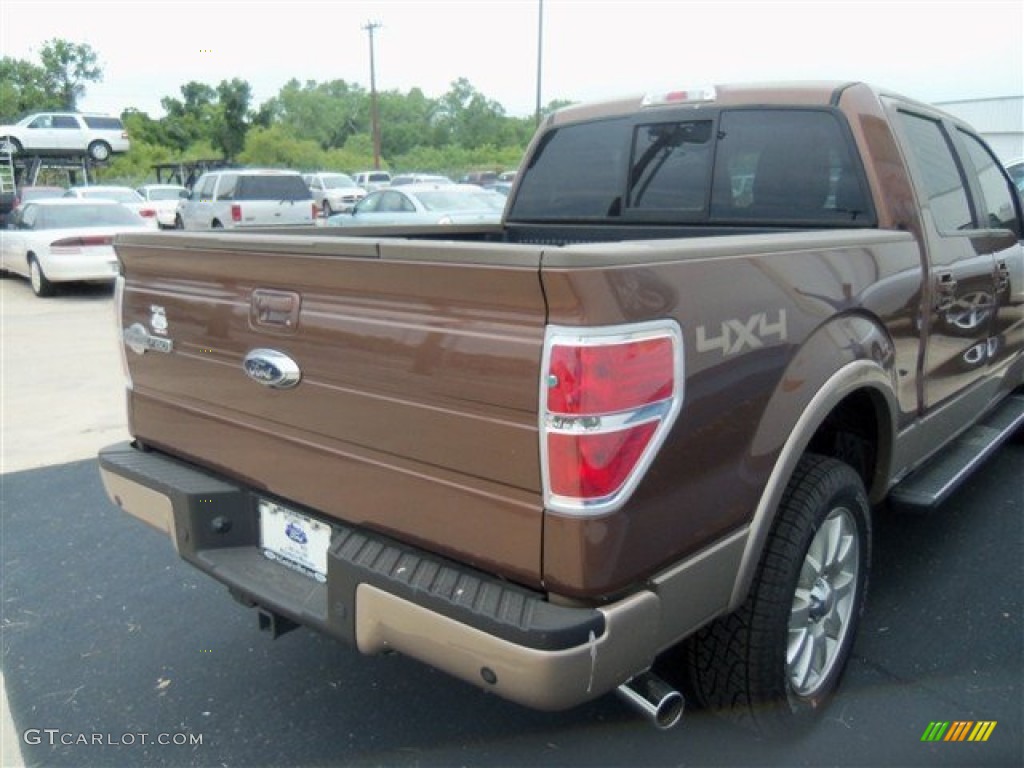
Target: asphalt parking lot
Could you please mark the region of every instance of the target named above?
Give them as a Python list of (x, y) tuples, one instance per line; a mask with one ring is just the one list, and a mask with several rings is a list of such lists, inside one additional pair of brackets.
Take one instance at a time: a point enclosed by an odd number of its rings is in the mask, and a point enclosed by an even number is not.
[[(1024, 439), (1010, 443), (936, 513), (927, 517), (881, 517), (868, 608), (841, 692), (816, 729), (798, 740), (776, 743), (754, 739), (702, 711), (688, 712), (680, 728), (659, 733), (612, 695), (569, 712), (548, 714), (524, 710), (399, 656), (370, 658), (303, 629), (275, 641), (257, 629), (256, 615), (232, 601), (224, 589), (178, 560), (166, 538), (118, 511), (105, 498), (92, 457), (100, 446), (125, 438), (120, 366), (109, 289), (76, 289), (40, 302), (20, 279), (0, 280), (2, 375), (2, 665), (11, 720), (4, 736), (4, 767), (19, 759), (27, 766), (531, 765), (572, 766), (706, 765), (781, 766), (1018, 766), (1024, 763), (1024, 550)], [(925, 742), (921, 736), (934, 721), (988, 721), (997, 723), (984, 743)]]

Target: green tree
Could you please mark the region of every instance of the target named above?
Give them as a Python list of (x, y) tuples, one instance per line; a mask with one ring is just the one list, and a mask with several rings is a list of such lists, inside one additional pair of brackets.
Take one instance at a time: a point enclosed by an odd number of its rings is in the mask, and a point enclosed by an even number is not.
[(245, 81), (236, 78), (229, 81), (223, 81), (217, 86), (218, 112), (212, 137), (214, 145), (222, 151), (225, 158), (231, 160), (238, 156), (245, 146), (246, 133), (249, 129), (248, 117), (251, 98), (251, 86)]
[(46, 72), (39, 66), (28, 61), (5, 56), (0, 59), (0, 119), (4, 123), (11, 123), (19, 116), (27, 112), (51, 109), (59, 109), (61, 105), (55, 95), (47, 91)]
[(268, 128), (253, 127), (249, 130), (245, 139), (244, 149), (238, 153), (237, 160), (243, 164), (311, 170), (323, 167), (324, 153), (314, 140), (295, 138), (289, 129), (280, 125), (275, 125)]
[(503, 145), (515, 140), (515, 132), (511, 130), (503, 107), (476, 90), (467, 79), (461, 78), (451, 83), (451, 88), (440, 100), (440, 108), (438, 114), (438, 121), (449, 143), (453, 143), (471, 149), (491, 144)]
[(293, 79), (283, 87), (269, 109), (280, 123), (290, 129), (297, 137), (315, 141), (322, 149), (341, 148), (349, 138), (357, 133), (369, 130), (369, 113), (368, 98), (365, 91), (342, 80), (336, 80), (325, 83), (310, 81), (302, 84)]
[(202, 140), (210, 141), (217, 113), (216, 104), (217, 92), (210, 86), (193, 80), (180, 87), (181, 100), (165, 96), (160, 102), (167, 115), (160, 121), (170, 145), (179, 151), (184, 151), (195, 142)]
[(86, 43), (74, 43), (61, 39), (52, 39), (43, 44), (40, 54), (40, 58), (48, 90), (56, 96), (62, 108), (69, 110), (76, 110), (78, 101), (85, 92), (87, 82), (100, 82), (102, 78), (102, 70), (97, 63), (98, 59), (96, 52)]

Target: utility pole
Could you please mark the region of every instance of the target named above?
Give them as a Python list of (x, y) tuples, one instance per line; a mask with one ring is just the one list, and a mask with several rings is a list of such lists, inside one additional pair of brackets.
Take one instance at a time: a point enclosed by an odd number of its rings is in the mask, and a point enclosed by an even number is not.
[(375, 71), (374, 42), (374, 31), (382, 26), (379, 22), (368, 22), (362, 28), (369, 33), (370, 66), (371, 98), (371, 126), (374, 156), (374, 170), (380, 170), (380, 135), (378, 101), (376, 86)]
[(539, 127), (541, 116), (542, 80), (542, 61), (543, 39), (543, 0), (538, 0), (538, 22), (537, 55), (536, 92), (535, 122)]

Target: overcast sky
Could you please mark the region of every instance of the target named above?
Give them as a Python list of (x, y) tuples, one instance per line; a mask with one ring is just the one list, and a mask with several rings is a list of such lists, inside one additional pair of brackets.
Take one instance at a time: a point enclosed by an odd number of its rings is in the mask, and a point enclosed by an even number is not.
[[(104, 82), (89, 85), (80, 109), (117, 113), (130, 106), (160, 117), (160, 98), (179, 95), (179, 86), (193, 79), (215, 85), (224, 79), (243, 78), (253, 86), (253, 107), (273, 97), (290, 78), (321, 81), (340, 79), (369, 88), (369, 38), (363, 27), (370, 21), (381, 23), (375, 37), (377, 89), (406, 91), (418, 86), (430, 97), (441, 96), (460, 76), (515, 116), (532, 115), (536, 103), (539, 0), (396, 0), (315, 2), (311, 0), (103, 1), (1, 0), (0, 5), (0, 54), (37, 62), (41, 45), (52, 37), (90, 44), (99, 55)], [(693, 2), (686, 0), (543, 0), (542, 104), (554, 99), (589, 100), (719, 82), (807, 79), (865, 80), (929, 102), (1024, 94), (1023, 0), (887, 0), (775, 2), (764, 0)]]

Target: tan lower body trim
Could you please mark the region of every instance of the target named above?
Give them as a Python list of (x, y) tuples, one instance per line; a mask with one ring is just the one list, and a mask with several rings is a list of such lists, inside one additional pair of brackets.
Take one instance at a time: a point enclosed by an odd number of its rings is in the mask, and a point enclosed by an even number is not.
[(148, 524), (169, 536), (177, 552), (177, 539), (175, 521), (171, 499), (167, 496), (144, 486), (136, 482), (101, 468), (100, 473), (104, 487), (109, 497), (124, 511)]
[(358, 650), (369, 655), (393, 650), (421, 661), (514, 702), (542, 710), (563, 710), (604, 694), (652, 665), (660, 617), (660, 601), (652, 592), (642, 592), (600, 609), (606, 616), (605, 634), (580, 647), (559, 651), (543, 651), (521, 646), (478, 630), (364, 583), (357, 588), (356, 611), (356, 639)]

